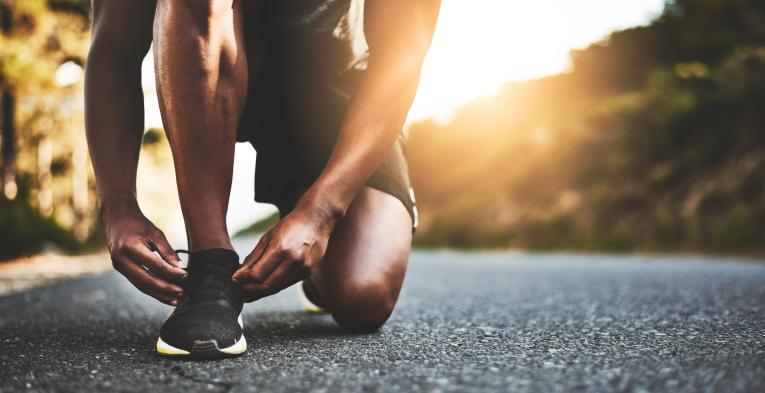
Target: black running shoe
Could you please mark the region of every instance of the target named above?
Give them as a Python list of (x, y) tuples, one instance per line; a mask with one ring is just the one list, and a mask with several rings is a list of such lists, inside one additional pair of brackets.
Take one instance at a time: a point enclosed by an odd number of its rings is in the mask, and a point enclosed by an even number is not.
[(225, 249), (207, 249), (189, 253), (188, 278), (184, 290), (184, 294), (174, 312), (162, 326), (157, 344), (157, 352), (162, 355), (207, 359), (238, 355), (246, 351), (247, 345), (243, 335), (241, 313), (243, 305), (242, 297), (238, 289), (231, 280), (233, 273), (239, 268), (238, 255), (233, 251)]

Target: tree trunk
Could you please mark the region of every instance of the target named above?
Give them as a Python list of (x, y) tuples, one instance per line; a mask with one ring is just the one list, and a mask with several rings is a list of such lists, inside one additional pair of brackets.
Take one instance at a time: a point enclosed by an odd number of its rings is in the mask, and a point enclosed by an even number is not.
[[(0, 97), (0, 138), (1, 148), (0, 153), (2, 164), (2, 173), (0, 173), (1, 191), (7, 199), (11, 200), (15, 198), (18, 192), (18, 187), (16, 183), (16, 135), (14, 126), (15, 104), (15, 97), (9, 86), (3, 86), (2, 94)], [(0, 31), (3, 35), (10, 33), (13, 26), (13, 16), (10, 2), (6, 0), (0, 0)]]
[(38, 168), (37, 174), (39, 187), (38, 194), (38, 207), (40, 211), (44, 216), (49, 217), (53, 212), (53, 200), (51, 167), (53, 155), (53, 146), (51, 138), (47, 130), (38, 143), (38, 160), (37, 158)]
[(0, 127), (2, 134), (2, 148), (1, 152), (2, 158), (2, 189), (3, 193), (7, 199), (14, 199), (19, 191), (16, 182), (16, 131), (14, 127), (15, 119), (15, 97), (11, 91), (7, 89), (2, 92), (2, 102), (0, 112)]

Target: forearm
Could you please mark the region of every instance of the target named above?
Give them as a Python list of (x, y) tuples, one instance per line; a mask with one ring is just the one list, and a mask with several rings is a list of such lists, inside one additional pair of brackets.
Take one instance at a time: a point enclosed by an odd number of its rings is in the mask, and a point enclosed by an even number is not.
[(138, 159), (143, 132), (143, 103), (140, 80), (140, 56), (125, 58), (109, 50), (93, 45), (87, 62), (85, 95), (86, 105), (86, 131), (90, 153), (96, 176), (100, 214), (106, 231), (106, 241), (113, 267), (141, 291), (168, 305), (176, 306), (183, 293), (182, 281), (188, 274), (181, 268), (178, 257), (162, 232), (141, 214), (136, 200), (135, 183)]
[(343, 216), (357, 193), (385, 157), (402, 128), (415, 95), (423, 62), (433, 36), (441, 0), (366, 0), (364, 14), (364, 31), (370, 53), (368, 69), (364, 79), (354, 95), (335, 146), (327, 164), (315, 183), (308, 189), (298, 203), (298, 208), (306, 207), (310, 210), (319, 213), (318, 219), (331, 225)]
[(421, 57), (414, 57), (387, 61), (371, 62), (367, 73), (352, 100), (335, 146), (325, 168), (315, 182), (307, 191), (299, 203), (310, 204), (328, 216), (330, 220), (336, 220), (343, 216), (356, 195), (387, 154), (401, 131), (416, 92), (420, 73)]
[(137, 208), (135, 183), (138, 160), (144, 127), (143, 96), (141, 88), (140, 60), (124, 58), (110, 49), (99, 47), (94, 44), (89, 56), (86, 71), (85, 104), (85, 120), (87, 139), (96, 177), (99, 207), (101, 210), (118, 205), (128, 208)]

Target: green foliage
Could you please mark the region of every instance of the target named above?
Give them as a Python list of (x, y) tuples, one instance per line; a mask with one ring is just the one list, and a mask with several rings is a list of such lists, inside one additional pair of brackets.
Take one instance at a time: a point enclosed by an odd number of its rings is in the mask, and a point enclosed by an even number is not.
[(154, 128), (150, 128), (144, 133), (142, 143), (143, 147), (149, 147), (155, 145), (164, 141), (164, 132), (162, 129)]
[(280, 216), (278, 212), (275, 212), (270, 215), (239, 231), (233, 237), (238, 237), (256, 234), (261, 234), (266, 232), (272, 227), (280, 220)]
[(41, 251), (46, 246), (53, 246), (70, 251), (77, 249), (80, 245), (71, 233), (62, 228), (52, 220), (41, 216), (38, 211), (23, 200), (19, 199), (12, 202), (0, 197), (0, 225), (3, 229), (3, 236), (0, 236), (0, 260), (31, 254)]
[[(724, 252), (765, 252), (765, 110), (765, 3), (751, 0), (679, 0), (669, 3), (664, 13), (653, 24), (612, 34), (608, 40), (573, 53), (574, 72), (521, 84), (509, 84), (498, 96), (476, 102), (459, 111), (451, 124), (444, 126), (423, 122), (412, 129), (409, 150), (412, 175), (422, 208), (422, 226), (415, 242), (429, 246), (517, 246), (543, 249), (662, 250), (694, 250)], [(456, 167), (443, 170), (444, 162), (454, 162)]]

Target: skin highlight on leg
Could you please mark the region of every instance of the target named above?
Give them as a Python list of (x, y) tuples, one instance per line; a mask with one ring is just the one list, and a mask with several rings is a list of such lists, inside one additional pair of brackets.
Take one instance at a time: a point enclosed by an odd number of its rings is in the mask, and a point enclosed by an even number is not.
[(396, 198), (386, 193), (366, 186), (356, 197), (345, 216), (332, 234), (324, 260), (316, 267), (307, 283), (307, 292), (315, 288), (318, 302), (330, 312), (335, 320), (344, 328), (353, 332), (366, 333), (380, 329), (392, 312), (403, 283), (411, 245), (411, 218), (403, 204)]
[(247, 85), (247, 62), (243, 32), (242, 0), (158, 0), (154, 25), (154, 59), (160, 108), (173, 155), (178, 188), (190, 249), (223, 248), (233, 249), (228, 234), (226, 219), (232, 178), (235, 142), (238, 123), (245, 101)]

